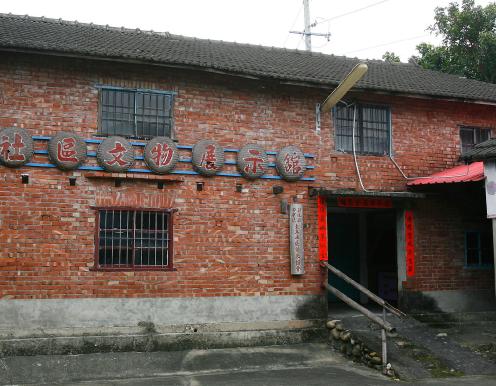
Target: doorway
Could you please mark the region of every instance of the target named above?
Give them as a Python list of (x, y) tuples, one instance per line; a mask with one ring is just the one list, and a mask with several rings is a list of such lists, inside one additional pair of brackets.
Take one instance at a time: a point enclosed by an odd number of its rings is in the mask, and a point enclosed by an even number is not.
[[(385, 300), (393, 304), (397, 304), (398, 294), (396, 212), (392, 209), (372, 209), (328, 208), (328, 249), (329, 263)], [(359, 303), (366, 303), (368, 299), (355, 288), (333, 274), (329, 272), (328, 283)], [(328, 294), (328, 302), (337, 302), (338, 300), (334, 295)]]

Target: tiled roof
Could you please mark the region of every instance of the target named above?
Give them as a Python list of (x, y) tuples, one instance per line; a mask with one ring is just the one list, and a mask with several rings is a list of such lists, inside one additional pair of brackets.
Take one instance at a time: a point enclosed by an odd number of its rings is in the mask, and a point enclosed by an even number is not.
[[(45, 53), (114, 59), (137, 62), (186, 66), (191, 68), (212, 70), (284, 81), (333, 86), (337, 85), (360, 59), (349, 58), (310, 52), (190, 38), (166, 33), (159, 33), (34, 17), (0, 14), (0, 50), (6, 49)], [(380, 61), (368, 61), (369, 71), (356, 87), (362, 89), (450, 98), (496, 102), (496, 85), (423, 69), (413, 64), (393, 64)]]
[(481, 161), (491, 159), (496, 159), (496, 138), (492, 138), (488, 140), (478, 144), (474, 146), (474, 148), (464, 154), (463, 157), (466, 161)]
[(475, 162), (468, 165), (459, 165), (434, 174), (429, 177), (415, 179), (407, 183), (408, 186), (431, 185), (454, 183), (469, 182), (479, 181), (484, 179), (484, 175), (483, 162)]

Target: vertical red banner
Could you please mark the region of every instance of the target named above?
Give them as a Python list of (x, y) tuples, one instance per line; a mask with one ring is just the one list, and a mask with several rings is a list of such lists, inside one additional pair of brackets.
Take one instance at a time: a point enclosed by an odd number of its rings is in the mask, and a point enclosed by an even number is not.
[(406, 272), (408, 277), (411, 277), (415, 275), (415, 256), (414, 233), (414, 227), (413, 212), (410, 210), (405, 210), (405, 242), (406, 264)]
[(319, 251), (319, 261), (328, 261), (328, 249), (327, 226), (327, 203), (325, 198), (321, 196), (318, 196), (317, 205), (318, 203), (318, 229)]

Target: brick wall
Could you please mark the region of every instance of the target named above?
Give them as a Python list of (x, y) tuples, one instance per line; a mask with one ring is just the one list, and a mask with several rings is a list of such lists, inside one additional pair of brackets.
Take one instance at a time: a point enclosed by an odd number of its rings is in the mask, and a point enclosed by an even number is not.
[(476, 183), (461, 184), (454, 186), (444, 185), (431, 188), (429, 192), (430, 198), (418, 201), (415, 208), (416, 254), (416, 276), (404, 282), (404, 288), (408, 290), (428, 291), (468, 289), (478, 290), (494, 288), (494, 269), (470, 267), (466, 267), (465, 260), (465, 232), (470, 231), (484, 232), (491, 234), (491, 221), (486, 219), (485, 197), (482, 182)]
[[(180, 144), (192, 145), (200, 139), (211, 138), (228, 148), (238, 148), (247, 143), (256, 143), (268, 150), (277, 150), (291, 143), (316, 156), (315, 169), (307, 171), (305, 175), (317, 177), (315, 182), (249, 181), (242, 178), (181, 176), (182, 181), (169, 184), (162, 190), (149, 181), (125, 180), (121, 187), (115, 187), (112, 181), (86, 178), (84, 171), (65, 172), (55, 169), (24, 167), (17, 170), (0, 167), (0, 295), (4, 298), (121, 297), (164, 297), (321, 294), (322, 271), (318, 264), (316, 199), (308, 196), (309, 185), (333, 188), (358, 188), (352, 155), (335, 152), (330, 116), (323, 117), (322, 134), (315, 133), (315, 105), (326, 97), (328, 91), (184, 70), (144, 66), (3, 54), (0, 64), (0, 127), (18, 126), (26, 128), (34, 135), (52, 135), (60, 130), (74, 131), (85, 137), (95, 136), (97, 126), (98, 84), (175, 91), (175, 135)], [(358, 94), (361, 100), (391, 105), (394, 154), (407, 175), (425, 175), (456, 164), (460, 151), (458, 125), (496, 127), (494, 107), (464, 103), (364, 94)], [(174, 218), (174, 272), (91, 272), (94, 260), (95, 206), (113, 206), (149, 208), (177, 208)], [(291, 277), (289, 268), (288, 217), (280, 212), (280, 199), (291, 201), (295, 198), (304, 205), (306, 274), (301, 277)], [(367, 189), (405, 190), (405, 181), (387, 157), (369, 156), (358, 158)], [(431, 262), (426, 246), (417, 257), (417, 261)], [(24, 186), (20, 181), (22, 171), (30, 174), (30, 183)], [(283, 185), (284, 193), (276, 196), (272, 192), (272, 185)], [(69, 186), (69, 175), (77, 175), (77, 186)], [(195, 190), (198, 181), (205, 183), (203, 192)], [(46, 162), (46, 155), (35, 155), (35, 161)], [(243, 191), (239, 193), (234, 189), (237, 182), (243, 184)], [(419, 266), (418, 277), (428, 273)], [(235, 171), (235, 166), (226, 165), (226, 171)], [(37, 148), (42, 149), (47, 145), (37, 141)]]

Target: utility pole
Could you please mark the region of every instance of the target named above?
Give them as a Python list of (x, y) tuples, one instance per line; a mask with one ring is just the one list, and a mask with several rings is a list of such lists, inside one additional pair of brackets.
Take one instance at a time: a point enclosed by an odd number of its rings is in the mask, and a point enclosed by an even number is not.
[[(310, 15), (309, 4), (310, 0), (303, 0), (304, 14), (304, 32), (298, 31), (288, 31), (294, 34), (304, 35), (305, 41), (305, 48), (308, 52), (312, 50), (311, 43), (311, 35), (325, 37), (329, 42), (330, 33), (312, 33), (311, 30), (312, 24), (310, 22)], [(316, 22), (312, 25), (315, 26), (317, 24)]]
[(304, 28), (305, 44), (305, 48), (307, 51), (311, 51), (311, 32), (310, 19), (309, 0), (303, 0), (304, 12)]

